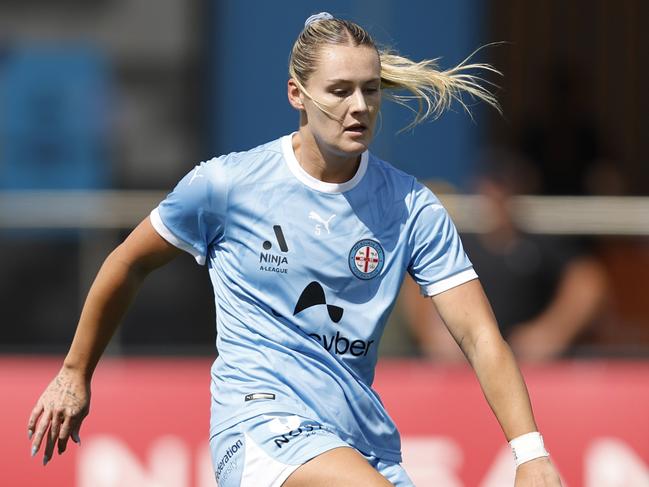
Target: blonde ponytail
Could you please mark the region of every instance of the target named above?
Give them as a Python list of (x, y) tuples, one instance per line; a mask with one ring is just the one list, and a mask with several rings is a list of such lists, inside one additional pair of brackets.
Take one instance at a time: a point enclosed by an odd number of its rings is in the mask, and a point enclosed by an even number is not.
[[(489, 64), (479, 63), (467, 64), (468, 60), (473, 56), (474, 52), (454, 68), (443, 71), (437, 69), (437, 59), (415, 62), (392, 51), (386, 50), (379, 50), (381, 65), (381, 80), (384, 96), (389, 99), (414, 111), (409, 102), (415, 100), (418, 106), (414, 120), (402, 130), (406, 130), (415, 126), (429, 118), (436, 119), (451, 107), (453, 101), (457, 101), (470, 116), (472, 111), (461, 96), (465, 93), (475, 99), (484, 101), (501, 113), (499, 103), (495, 97), (483, 84), (493, 84), (480, 77), (467, 72), (473, 70), (483, 70), (494, 73), (501, 74)], [(410, 95), (399, 94), (398, 91), (409, 91)]]
[[(333, 117), (326, 105), (313, 98), (306, 89), (307, 81), (317, 66), (320, 47), (327, 45), (339, 45), (368, 46), (374, 48), (379, 54), (381, 65), (381, 90), (387, 98), (416, 112), (414, 120), (401, 131), (407, 130), (430, 118), (434, 120), (443, 114), (456, 100), (471, 115), (469, 107), (462, 97), (464, 93), (475, 99), (484, 101), (501, 113), (497, 98), (483, 85), (491, 83), (476, 75), (468, 73), (473, 70), (481, 70), (501, 74), (489, 64), (479, 63), (466, 64), (479, 49), (474, 52), (454, 68), (443, 71), (437, 69), (437, 59), (425, 60), (416, 62), (387, 49), (378, 49), (368, 32), (356, 23), (343, 19), (331, 18), (324, 16), (307, 23), (293, 46), (289, 62), (289, 76), (295, 80), (298, 87), (319, 109)], [(418, 106), (417, 111), (409, 104), (415, 100)], [(407, 91), (409, 95), (398, 92)]]

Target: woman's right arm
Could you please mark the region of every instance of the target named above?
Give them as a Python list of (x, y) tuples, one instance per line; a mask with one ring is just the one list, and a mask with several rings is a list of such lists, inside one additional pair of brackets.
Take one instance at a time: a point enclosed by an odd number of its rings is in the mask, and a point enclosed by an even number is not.
[(144, 279), (151, 271), (167, 263), (182, 252), (161, 237), (155, 230), (147, 216), (133, 231), (105, 260), (92, 285), (85, 302), (72, 344), (61, 369), (39, 398), (31, 414), (28, 425), (28, 434), (32, 442), (32, 457), (37, 453), (45, 438), (44, 465), (52, 458), (54, 447), (57, 443), (59, 454), (64, 452), (69, 438), (79, 443), (79, 431), (82, 421), (88, 413), (90, 400), (90, 384), (93, 372), (101, 356)]

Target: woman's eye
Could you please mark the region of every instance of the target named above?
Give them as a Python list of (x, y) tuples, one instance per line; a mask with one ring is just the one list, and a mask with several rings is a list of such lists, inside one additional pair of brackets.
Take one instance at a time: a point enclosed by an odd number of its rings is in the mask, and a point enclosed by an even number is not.
[(336, 96), (341, 97), (345, 97), (347, 94), (347, 90), (337, 89), (336, 90), (332, 90), (332, 93)]

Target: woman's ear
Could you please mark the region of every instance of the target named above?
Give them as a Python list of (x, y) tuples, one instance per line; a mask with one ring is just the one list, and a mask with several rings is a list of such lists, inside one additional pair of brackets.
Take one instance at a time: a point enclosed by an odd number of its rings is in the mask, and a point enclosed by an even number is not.
[(303, 94), (295, 80), (292, 78), (288, 80), (287, 88), (288, 100), (292, 107), (298, 110), (304, 110), (303, 98)]

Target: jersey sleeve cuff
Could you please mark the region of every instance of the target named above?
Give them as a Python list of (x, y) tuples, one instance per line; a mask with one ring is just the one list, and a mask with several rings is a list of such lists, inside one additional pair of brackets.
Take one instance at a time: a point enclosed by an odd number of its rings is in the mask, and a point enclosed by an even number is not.
[(429, 285), (421, 286), (420, 288), (421, 294), (428, 297), (433, 296), (477, 278), (478, 278), (477, 274), (473, 268), (469, 268), (440, 281)]
[(204, 255), (198, 251), (192, 246), (174, 235), (167, 227), (162, 220), (157, 207), (150, 214), (150, 220), (152, 225), (158, 234), (168, 242), (178, 248), (191, 254), (200, 265), (205, 265), (206, 260)]

